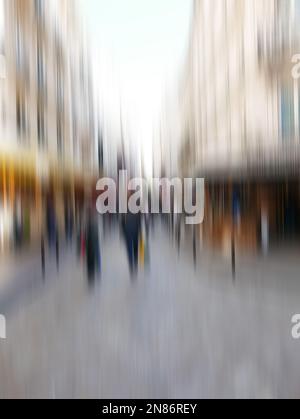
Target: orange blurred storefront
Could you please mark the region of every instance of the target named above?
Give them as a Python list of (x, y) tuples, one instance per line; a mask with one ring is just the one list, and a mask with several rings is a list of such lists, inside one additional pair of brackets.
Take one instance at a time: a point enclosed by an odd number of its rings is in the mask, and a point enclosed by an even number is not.
[(22, 235), (24, 244), (31, 242), (39, 242), (41, 232), (44, 227), (45, 217), (45, 206), (48, 199), (52, 200), (57, 214), (58, 223), (60, 228), (64, 229), (64, 217), (65, 205), (68, 204), (75, 215), (76, 209), (82, 207), (85, 199), (87, 185), (89, 186), (88, 181), (83, 179), (79, 174), (76, 175), (72, 170), (68, 170), (64, 167), (58, 167), (57, 164), (49, 164), (37, 157), (23, 154), (18, 156), (0, 155), (0, 252), (10, 251), (14, 243), (16, 231), (16, 223), (22, 225)]

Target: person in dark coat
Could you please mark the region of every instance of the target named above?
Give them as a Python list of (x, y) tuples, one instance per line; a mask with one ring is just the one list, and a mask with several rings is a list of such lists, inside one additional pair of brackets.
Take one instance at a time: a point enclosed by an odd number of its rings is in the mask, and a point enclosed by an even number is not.
[(50, 249), (54, 248), (55, 246), (56, 241), (57, 237), (57, 226), (55, 209), (53, 204), (51, 200), (50, 199), (47, 203), (47, 207), (46, 218), (47, 229), (48, 241)]
[(128, 213), (123, 217), (122, 222), (122, 229), (125, 241), (127, 252), (129, 264), (130, 271), (132, 275), (136, 274), (138, 268), (139, 246), (139, 241), (141, 230), (141, 213), (136, 214)]
[(87, 269), (88, 279), (90, 282), (94, 281), (96, 273), (100, 274), (101, 270), (100, 248), (98, 226), (96, 220), (93, 215), (89, 213), (87, 221), (86, 234), (86, 242), (85, 246)]
[(65, 234), (67, 243), (71, 244), (73, 236), (74, 220), (73, 212), (71, 206), (68, 204), (66, 204), (65, 207)]

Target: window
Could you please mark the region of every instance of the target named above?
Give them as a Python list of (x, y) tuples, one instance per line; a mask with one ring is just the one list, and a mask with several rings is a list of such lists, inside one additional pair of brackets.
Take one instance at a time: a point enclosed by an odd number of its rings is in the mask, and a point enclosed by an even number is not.
[(56, 103), (57, 111), (57, 147), (60, 154), (60, 156), (63, 151), (63, 140), (64, 142), (63, 133), (64, 109), (64, 93), (63, 89), (62, 76), (60, 72), (61, 71), (58, 71), (57, 78), (57, 90), (56, 95), (57, 105)]
[(22, 39), (20, 31), (20, 24), (18, 19), (17, 18), (16, 27), (16, 63), (17, 69), (20, 73), (21, 72), (22, 66), (22, 48), (21, 39)]
[(38, 139), (38, 141), (39, 145), (43, 147), (46, 143), (46, 139), (45, 122), (44, 108), (42, 104), (38, 101), (37, 118)]
[(294, 97), (292, 88), (283, 87), (281, 90), (281, 134), (284, 141), (293, 139), (295, 130), (294, 105)]
[(24, 136), (26, 136), (27, 132), (27, 125), (26, 112), (24, 96), (21, 92), (17, 92), (16, 105), (16, 122), (19, 139), (23, 140)]
[(38, 21), (41, 23), (43, 22), (45, 14), (44, 11), (45, 11), (44, 4), (44, 0), (35, 0), (35, 10)]
[(5, 79), (6, 77), (6, 59), (4, 55), (2, 54), (0, 54), (0, 79)]

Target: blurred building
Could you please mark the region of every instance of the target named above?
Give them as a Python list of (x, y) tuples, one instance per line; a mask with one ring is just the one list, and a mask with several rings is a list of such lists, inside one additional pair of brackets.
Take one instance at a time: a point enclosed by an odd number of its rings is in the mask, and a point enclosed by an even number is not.
[(188, 57), (186, 66), (185, 81), (182, 88), (182, 112), (183, 116), (182, 145), (180, 152), (180, 165), (183, 175), (206, 177), (207, 199), (205, 223), (206, 236), (226, 249), (230, 248), (233, 228), (240, 245), (256, 249), (260, 246), (266, 249), (273, 238), (286, 237), (288, 231), (295, 233), (299, 232), (296, 214), (299, 209), (299, 120), (299, 82), (292, 77), (292, 55), (300, 52), (300, 0), (254, 0), (250, 2), (237, 0), (195, 0)]
[(29, 214), (41, 217), (43, 196), (49, 194), (57, 196), (56, 204), (61, 206), (66, 196), (75, 204), (76, 189), (82, 195), (83, 185), (96, 174), (98, 169), (97, 150), (97, 140), (92, 82), (87, 41), (77, 14), (76, 1), (56, 0), (0, 0), (0, 84), (0, 182), (1, 210), (8, 218), (12, 218), (15, 206), (21, 204), (23, 214), (26, 207)]

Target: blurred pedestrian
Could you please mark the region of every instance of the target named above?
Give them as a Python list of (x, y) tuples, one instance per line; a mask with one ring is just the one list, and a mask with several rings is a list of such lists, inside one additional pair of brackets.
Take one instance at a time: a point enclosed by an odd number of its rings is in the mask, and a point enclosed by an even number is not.
[(135, 214), (129, 213), (123, 217), (122, 222), (122, 229), (125, 241), (130, 271), (131, 275), (135, 275), (138, 269), (139, 253), (139, 242), (141, 231), (141, 214), (139, 213)]
[(101, 260), (100, 247), (98, 225), (96, 219), (91, 211), (89, 211), (87, 219), (86, 232), (85, 248), (87, 268), (88, 279), (90, 283), (94, 282), (96, 274), (101, 274)]
[(41, 241), (41, 262), (42, 274), (43, 280), (45, 277), (45, 272), (46, 274), (45, 267), (45, 245), (44, 236), (42, 232)]
[(68, 202), (65, 206), (65, 230), (66, 242), (69, 244), (73, 243), (72, 242), (73, 236), (74, 222), (74, 218), (72, 209), (69, 203)]
[(55, 209), (53, 204), (51, 200), (49, 199), (47, 203), (47, 208), (46, 219), (48, 240), (49, 248), (51, 249), (55, 248), (57, 240), (57, 225)]
[(14, 237), (14, 241), (15, 247), (17, 250), (21, 248), (23, 240), (23, 224), (22, 211), (21, 202), (22, 201), (18, 200), (16, 206), (15, 204), (14, 212), (13, 225)]

